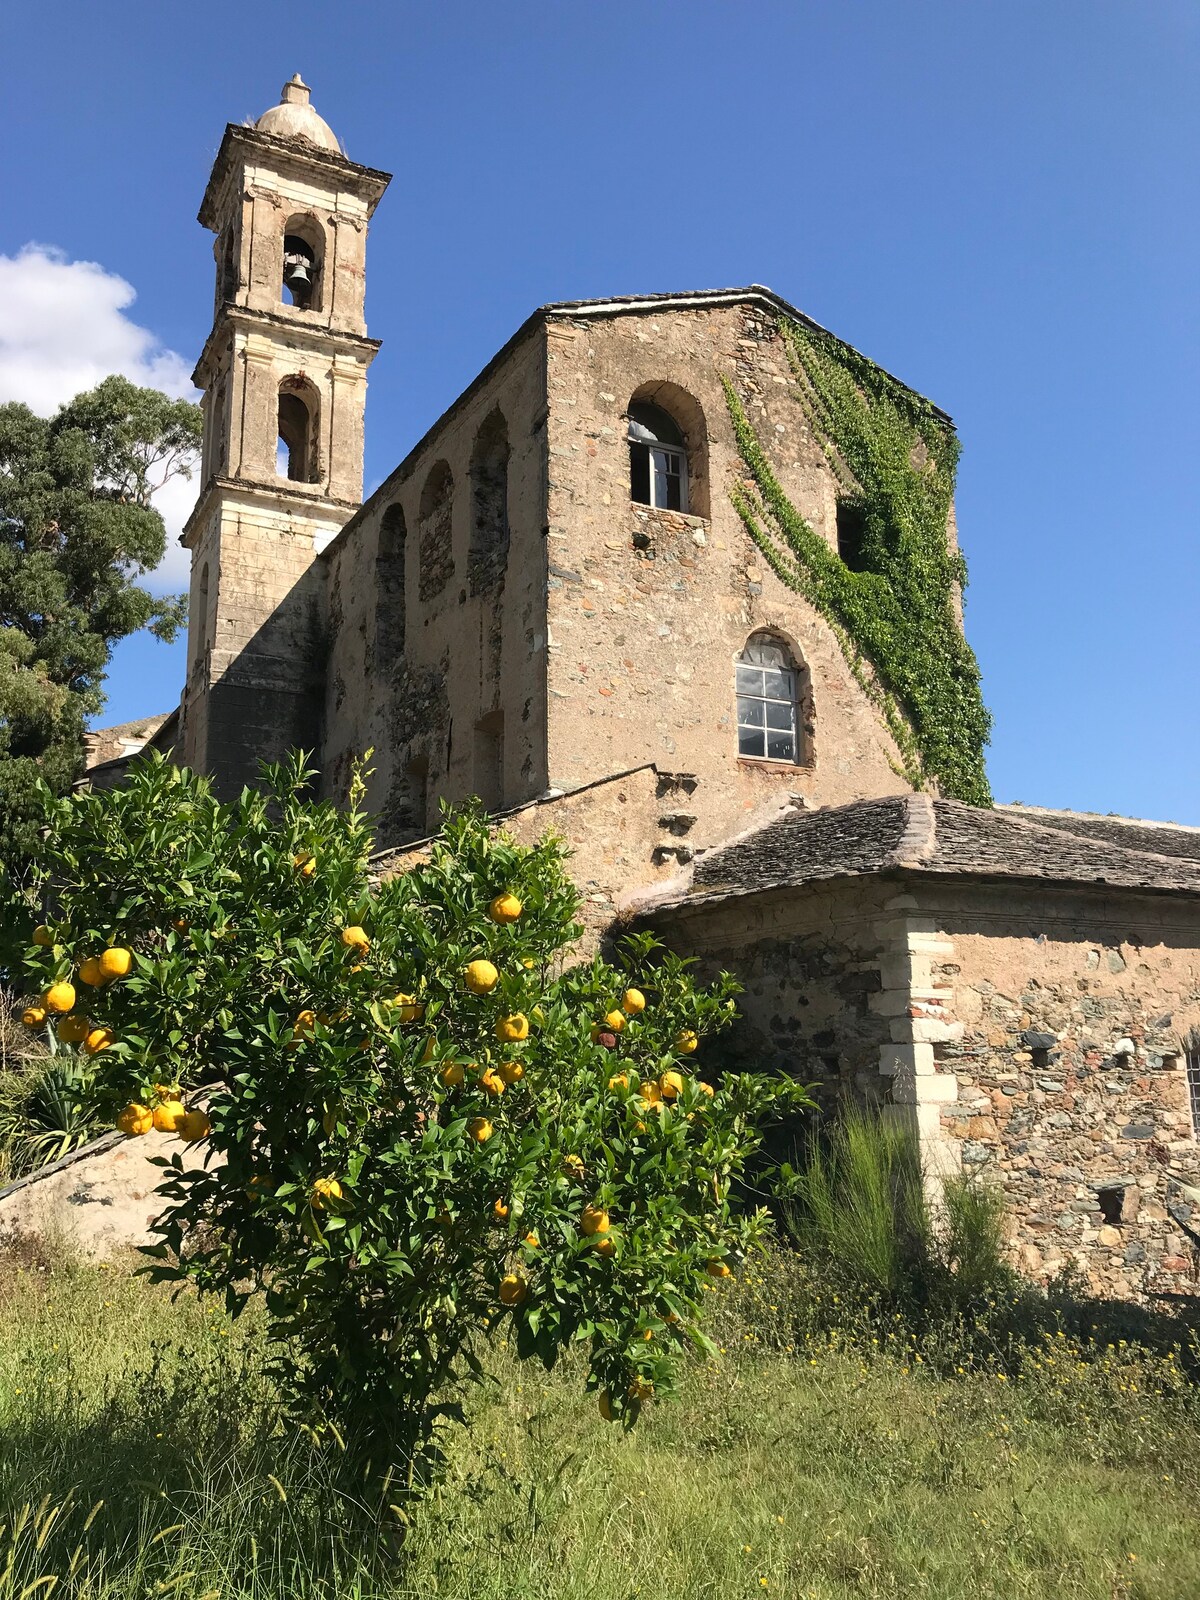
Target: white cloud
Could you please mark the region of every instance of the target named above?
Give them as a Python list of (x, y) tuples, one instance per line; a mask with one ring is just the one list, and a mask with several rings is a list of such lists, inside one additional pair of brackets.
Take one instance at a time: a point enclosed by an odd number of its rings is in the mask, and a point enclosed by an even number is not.
[[(49, 416), (62, 404), (114, 373), (175, 396), (193, 396), (189, 363), (125, 314), (137, 297), (130, 283), (93, 261), (71, 261), (55, 247), (29, 243), (14, 256), (0, 255), (0, 401), (21, 401), (41, 416)], [(176, 543), (184, 521), (194, 502), (197, 483), (174, 479), (155, 500), (167, 523), (168, 547), (164, 561), (146, 583), (157, 593), (167, 593), (186, 587), (189, 556)]]

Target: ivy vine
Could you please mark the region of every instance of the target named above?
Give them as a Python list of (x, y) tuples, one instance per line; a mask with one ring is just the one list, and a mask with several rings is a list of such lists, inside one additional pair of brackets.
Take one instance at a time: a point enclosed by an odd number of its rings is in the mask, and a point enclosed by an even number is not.
[(958, 623), (958, 598), (966, 582), (965, 561), (946, 541), (958, 454), (957, 437), (945, 417), (870, 362), (822, 331), (786, 321), (782, 328), (798, 394), (837, 480), (841, 498), (854, 504), (861, 519), (861, 537), (852, 570), (793, 506), (776, 477), (732, 382), (723, 379), (732, 425), (749, 480), (730, 490), (734, 507), (764, 558), (784, 583), (810, 601), (831, 626), (855, 677), (883, 716), (900, 752), (903, 774), (916, 789), (933, 782), (942, 794), (984, 807), (992, 803), (983, 756), (992, 721), (982, 699), (979, 667)]

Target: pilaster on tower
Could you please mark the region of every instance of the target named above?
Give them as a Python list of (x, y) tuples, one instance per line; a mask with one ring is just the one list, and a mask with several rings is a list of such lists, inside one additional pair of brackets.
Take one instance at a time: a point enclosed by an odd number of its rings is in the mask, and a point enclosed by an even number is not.
[(254, 127), (227, 125), (198, 217), (215, 235), (215, 320), (192, 379), (203, 390), (204, 434), (200, 494), (183, 536), (192, 556), (188, 679), (183, 698), (182, 754), (189, 764), (211, 773), (225, 793), (256, 777), (259, 762), (316, 743), (320, 697), (316, 674), (319, 639), (318, 588), (312, 562), (362, 502), (365, 381), (379, 342), (367, 337), (364, 310), (366, 229), (390, 176), (348, 160), (297, 74)]

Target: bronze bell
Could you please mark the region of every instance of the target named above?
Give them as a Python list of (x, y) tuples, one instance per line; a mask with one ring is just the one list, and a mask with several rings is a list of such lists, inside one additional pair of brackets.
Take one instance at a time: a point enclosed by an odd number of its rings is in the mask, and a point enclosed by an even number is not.
[(284, 286), (299, 298), (306, 297), (313, 286), (306, 260), (298, 256), (285, 257), (284, 278)]

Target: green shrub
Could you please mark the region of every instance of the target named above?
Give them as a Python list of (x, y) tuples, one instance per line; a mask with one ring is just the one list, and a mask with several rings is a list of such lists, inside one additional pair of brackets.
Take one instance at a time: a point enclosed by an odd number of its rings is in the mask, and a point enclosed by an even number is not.
[(828, 1287), (856, 1304), (904, 1314), (970, 1314), (989, 1293), (1009, 1290), (1016, 1280), (1004, 1261), (1003, 1207), (1000, 1196), (970, 1177), (950, 1177), (941, 1186), (940, 1203), (933, 1204), (915, 1135), (901, 1124), (848, 1103), (825, 1135), (811, 1140), (801, 1171), (785, 1175), (781, 1187), (786, 1230), (799, 1253)]

